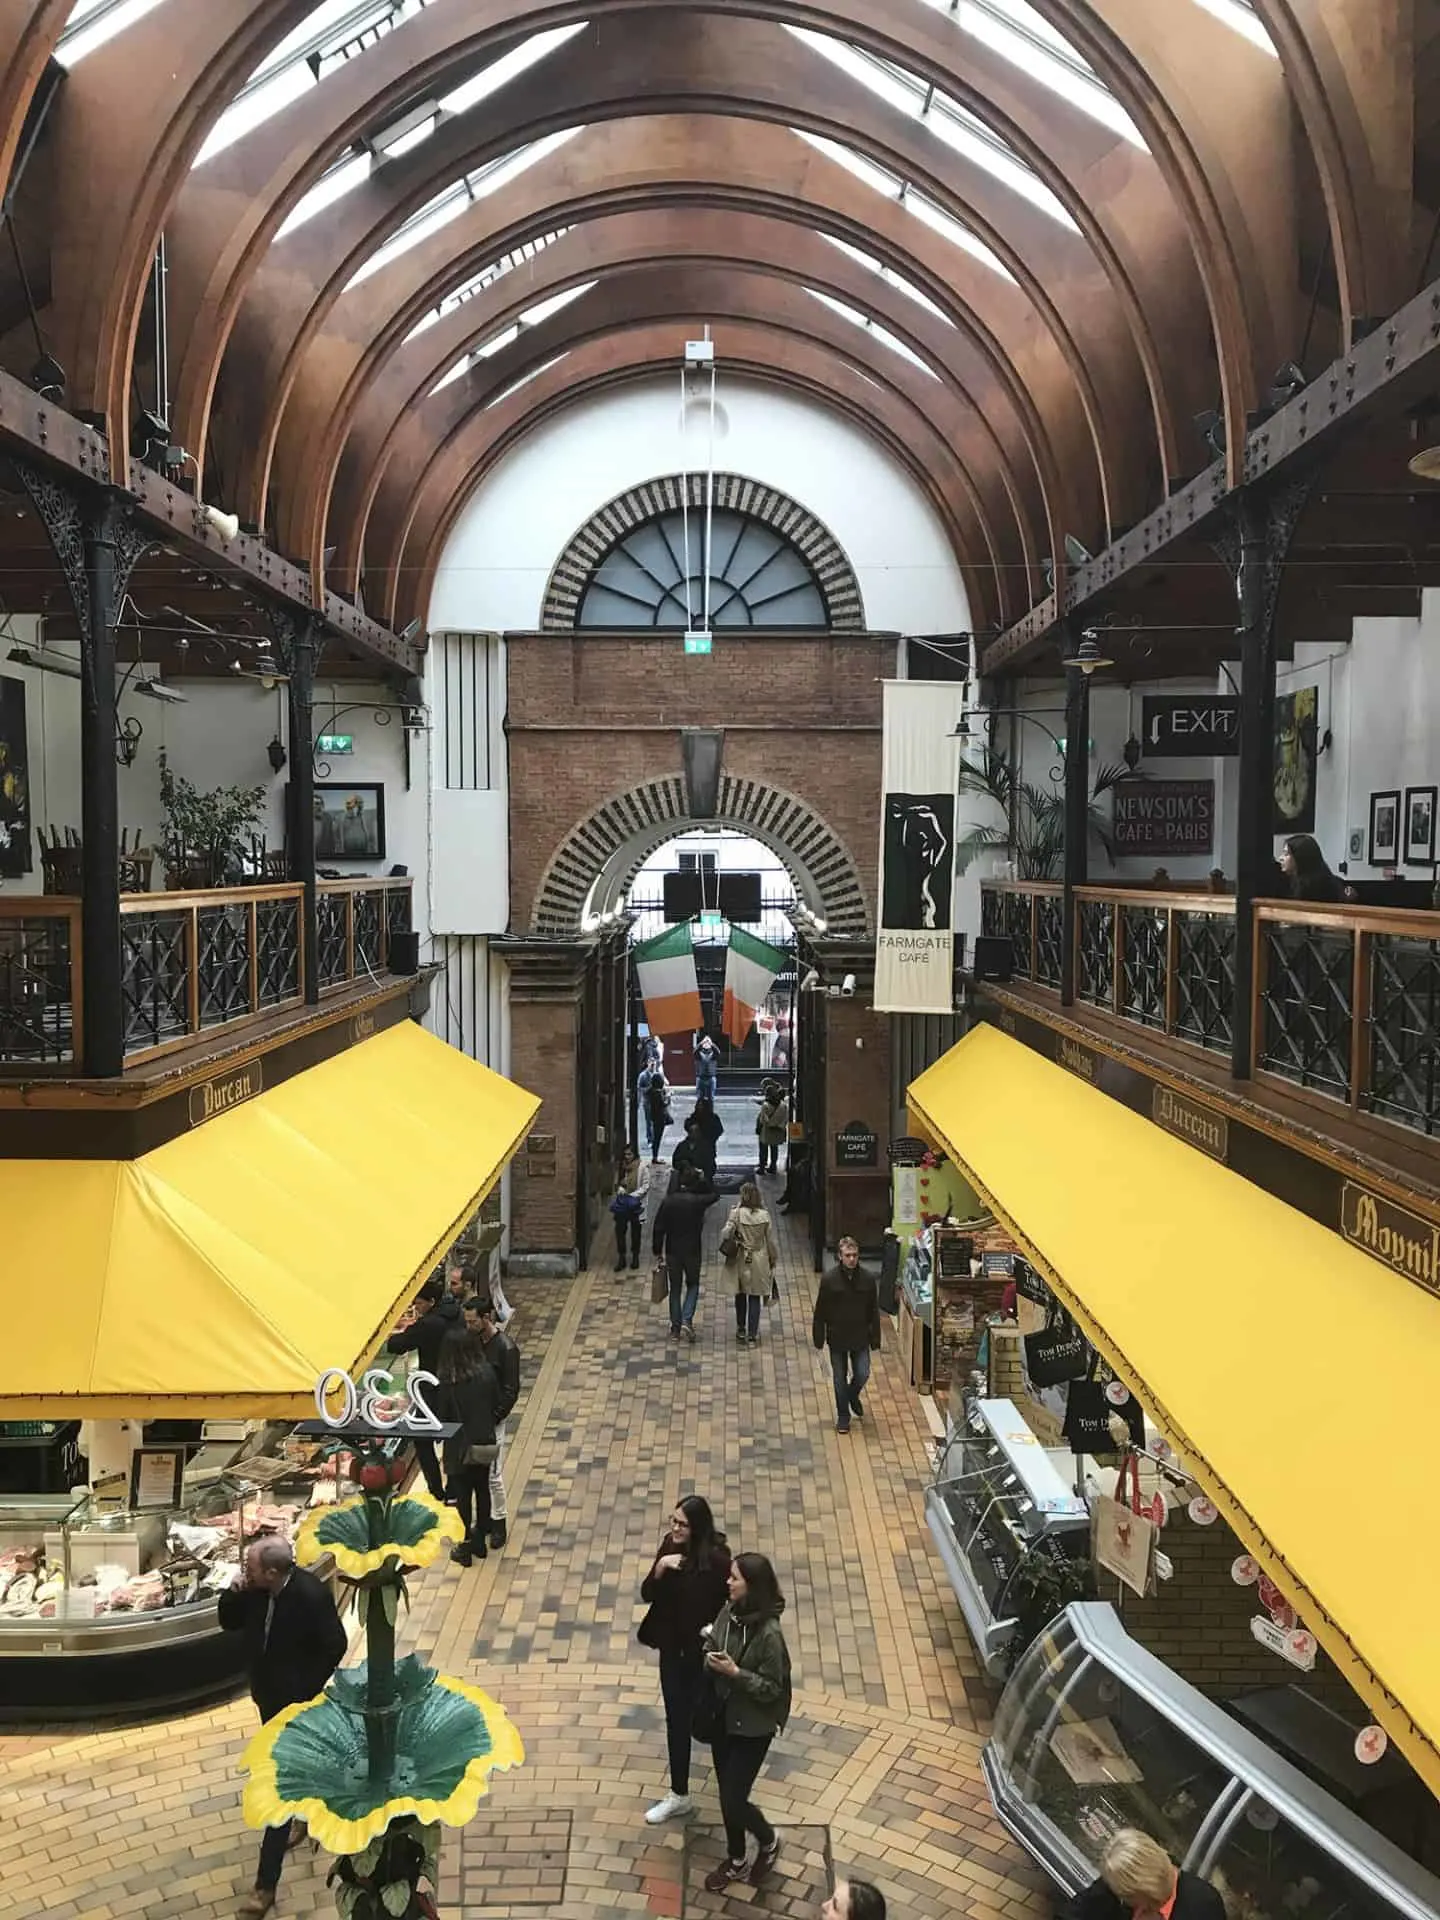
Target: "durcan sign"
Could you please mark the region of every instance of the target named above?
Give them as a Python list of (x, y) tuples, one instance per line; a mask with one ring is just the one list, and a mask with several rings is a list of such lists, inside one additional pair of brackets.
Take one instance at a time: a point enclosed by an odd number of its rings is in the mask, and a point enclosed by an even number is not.
[(1144, 757), (1199, 758), (1237, 756), (1239, 748), (1239, 698), (1235, 695), (1157, 695), (1142, 697), (1142, 748)]
[(1125, 780), (1114, 787), (1113, 835), (1116, 853), (1146, 857), (1211, 855), (1214, 841), (1214, 782), (1210, 780), (1183, 780), (1169, 781)]

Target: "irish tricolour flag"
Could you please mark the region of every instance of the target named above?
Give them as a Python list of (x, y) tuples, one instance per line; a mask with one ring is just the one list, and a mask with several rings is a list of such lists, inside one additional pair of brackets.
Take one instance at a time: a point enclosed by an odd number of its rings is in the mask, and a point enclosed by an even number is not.
[(762, 1005), (776, 976), (786, 962), (786, 956), (779, 950), (753, 937), (738, 927), (732, 927), (727, 958), (722, 1023), (725, 1034), (735, 1046), (743, 1045), (758, 1009)]
[(645, 1003), (647, 1023), (652, 1034), (663, 1035), (694, 1031), (703, 1025), (690, 928), (688, 921), (635, 948), (635, 960), (638, 984)]

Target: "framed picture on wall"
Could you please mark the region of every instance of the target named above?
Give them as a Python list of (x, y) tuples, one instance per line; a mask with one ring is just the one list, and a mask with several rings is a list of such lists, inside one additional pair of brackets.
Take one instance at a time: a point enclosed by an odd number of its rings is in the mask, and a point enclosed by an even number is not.
[(1275, 732), (1273, 756), (1273, 780), (1272, 829), (1275, 834), (1313, 833), (1315, 827), (1318, 707), (1318, 686), (1309, 686), (1277, 696), (1275, 707)]
[(1398, 863), (1400, 850), (1399, 841), (1401, 797), (1400, 790), (1385, 790), (1371, 793), (1369, 805), (1369, 833), (1368, 864), (1377, 867), (1389, 867)]
[(316, 850), (317, 860), (380, 859), (386, 854), (384, 787), (382, 783), (316, 783), (314, 790)]
[(1404, 860), (1407, 865), (1434, 866), (1436, 858), (1436, 818), (1437, 788), (1433, 786), (1406, 788), (1405, 793), (1404, 830)]
[(19, 677), (0, 677), (0, 878), (20, 878), (32, 870), (31, 828), (26, 723), (26, 685)]

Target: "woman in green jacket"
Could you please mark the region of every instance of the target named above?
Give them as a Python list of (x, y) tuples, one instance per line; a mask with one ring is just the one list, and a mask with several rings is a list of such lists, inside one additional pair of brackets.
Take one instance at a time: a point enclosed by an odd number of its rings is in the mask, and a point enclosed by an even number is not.
[[(728, 1858), (705, 1879), (706, 1889), (715, 1893), (744, 1878), (758, 1886), (776, 1863), (780, 1844), (775, 1829), (749, 1797), (772, 1741), (788, 1720), (791, 1702), (791, 1662), (779, 1621), (785, 1605), (772, 1564), (762, 1554), (742, 1553), (735, 1557), (727, 1583), (730, 1599), (707, 1636), (706, 1665), (715, 1682), (720, 1712), (710, 1741), (728, 1848)], [(759, 1850), (752, 1865), (747, 1858), (747, 1834), (754, 1834)]]

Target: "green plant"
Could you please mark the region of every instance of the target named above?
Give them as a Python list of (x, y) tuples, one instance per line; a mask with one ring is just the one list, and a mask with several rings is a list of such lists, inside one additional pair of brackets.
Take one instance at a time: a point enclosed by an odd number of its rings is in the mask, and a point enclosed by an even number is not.
[[(962, 874), (982, 850), (1008, 847), (1014, 856), (1017, 878), (1032, 880), (1058, 877), (1064, 846), (1064, 795), (1062, 786), (1043, 787), (1024, 781), (1007, 755), (986, 743), (975, 760), (961, 759), (959, 792), (984, 795), (994, 800), (1004, 814), (1005, 824), (973, 826), (960, 840), (957, 847), (957, 869)], [(1091, 794), (1092, 802), (1126, 778), (1135, 777), (1124, 763), (1109, 763), (1098, 768)], [(1109, 824), (1093, 804), (1088, 811), (1089, 832), (1113, 866), (1114, 846)]]
[(1056, 1540), (1041, 1536), (1017, 1573), (1007, 1600), (1017, 1624), (1006, 1649), (1007, 1672), (1013, 1672), (1028, 1647), (1071, 1602), (1095, 1598), (1093, 1570), (1089, 1559), (1070, 1556)]
[(184, 777), (173, 775), (162, 753), (160, 761), (160, 794), (164, 811), (163, 850), (167, 867), (177, 868), (189, 861), (202, 860), (218, 871), (230, 854), (244, 846), (245, 837), (259, 824), (266, 788), (230, 786), (203, 793)]

